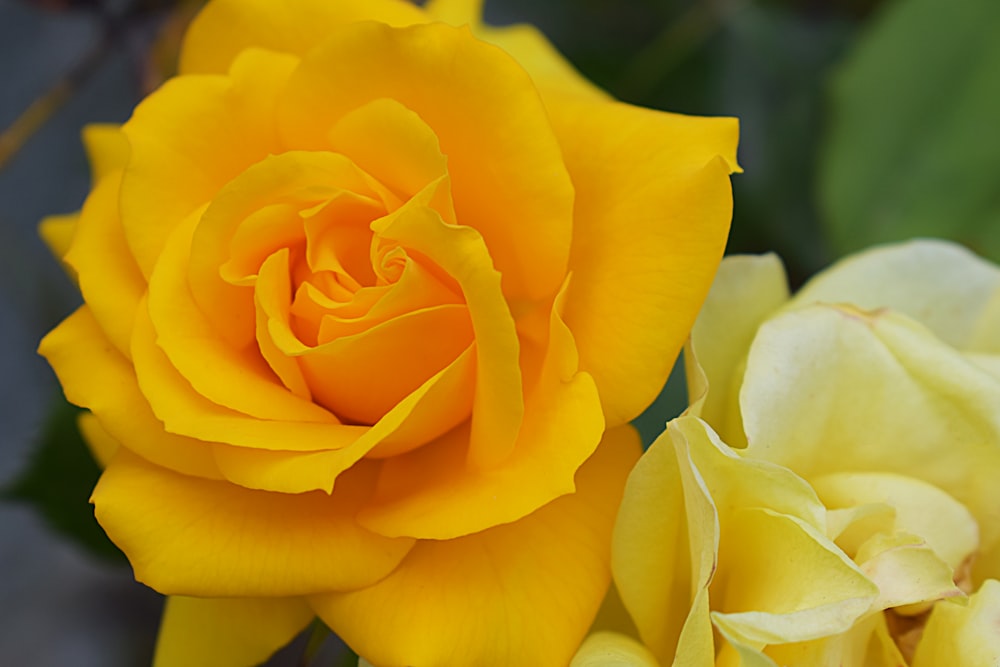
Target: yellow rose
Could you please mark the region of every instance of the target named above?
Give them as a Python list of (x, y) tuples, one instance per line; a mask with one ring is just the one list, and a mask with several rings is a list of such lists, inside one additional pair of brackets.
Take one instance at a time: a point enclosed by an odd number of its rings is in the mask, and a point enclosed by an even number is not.
[(732, 258), (724, 263), (694, 330), (687, 358), (694, 412), (713, 425), (727, 442), (740, 446), (741, 456), (784, 465), (809, 482), (829, 511), (827, 533), (880, 588), (880, 596), (870, 611), (877, 612), (844, 636), (767, 651), (781, 665), (814, 665), (847, 651), (878, 650), (870, 665), (897, 665), (914, 657), (929, 608), (940, 599), (961, 597), (1000, 575), (1000, 418), (1000, 270), (956, 245), (932, 241), (916, 241), (872, 250), (847, 259), (820, 274), (789, 300), (781, 263), (774, 256)]
[(170, 596), (161, 632), (157, 665), (241, 665), (261, 661), (317, 616), (376, 665), (566, 664), (607, 588), (611, 523), (627, 472), (637, 456), (637, 436), (627, 424), (656, 396), (709, 286), (725, 241), (731, 209), (728, 175), (735, 167), (736, 122), (680, 116), (618, 104), (585, 82), (529, 27), (494, 29), (479, 24), (477, 2), (438, 0), (423, 8), (392, 0), (217, 0), (206, 7), (188, 31), (179, 74), (142, 102), (125, 125), (87, 130), (95, 183), (78, 219), (45, 227), (55, 246), (74, 233), (66, 259), (78, 276), (85, 303), (40, 345), (71, 400), (93, 412), (84, 429), (108, 465), (92, 497), (99, 522), (130, 559), (139, 580)]

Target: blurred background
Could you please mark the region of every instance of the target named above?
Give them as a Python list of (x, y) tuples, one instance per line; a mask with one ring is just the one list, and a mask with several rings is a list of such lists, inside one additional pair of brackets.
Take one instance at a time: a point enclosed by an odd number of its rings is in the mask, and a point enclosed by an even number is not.
[[(740, 161), (746, 173), (734, 177), (735, 208), (729, 252), (777, 252), (785, 262), (794, 286), (843, 254), (877, 243), (920, 236), (952, 237), (992, 260), (1000, 257), (1000, 1), (981, 0), (487, 0), (486, 15), (490, 23), (534, 22), (581, 71), (623, 101), (682, 113), (739, 116), (741, 123)], [(37, 236), (36, 225), (44, 216), (77, 210), (91, 185), (79, 131), (90, 122), (124, 122), (138, 100), (171, 74), (183, 28), (200, 4), (197, 0), (0, 0), (0, 664), (34, 667), (126, 667), (149, 665), (162, 599), (133, 581), (127, 563), (96, 526), (87, 499), (98, 473), (74, 428), (75, 411), (66, 405), (49, 368), (34, 352), (39, 338), (77, 305), (79, 296)], [(683, 378), (673, 377), (661, 398), (637, 422), (647, 442), (684, 406)], [(304, 661), (307, 636), (272, 659), (272, 665), (342, 664), (332, 642)]]

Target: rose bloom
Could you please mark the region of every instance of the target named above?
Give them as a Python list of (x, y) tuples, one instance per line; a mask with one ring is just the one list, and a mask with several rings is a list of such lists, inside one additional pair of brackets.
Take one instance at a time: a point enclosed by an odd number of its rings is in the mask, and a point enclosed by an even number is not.
[(608, 583), (611, 526), (627, 473), (639, 454), (637, 433), (627, 424), (657, 395), (709, 287), (726, 241), (737, 130), (734, 120), (686, 117), (619, 104), (580, 78), (533, 28), (482, 26), (474, 0), (433, 1), (424, 8), (388, 0), (219, 0), (209, 3), (188, 30), (177, 76), (143, 101), (123, 127), (90, 127), (86, 133), (95, 185), (79, 216), (49, 221), (43, 231), (77, 275), (85, 304), (41, 342), (69, 400), (91, 410), (83, 429), (106, 466), (92, 498), (100, 524), (129, 558), (138, 580), (168, 595), (156, 665), (245, 665), (262, 661), (317, 616), (374, 665), (566, 665), (596, 612)]
[[(821, 273), (790, 300), (781, 263), (772, 256), (727, 258), (700, 315), (685, 356), (693, 405), (644, 456), (629, 479), (615, 530), (613, 557), (614, 576), (643, 644), (619, 634), (590, 637), (576, 662), (617, 649), (639, 655), (621, 664), (732, 665), (868, 665), (875, 667), (997, 664), (1000, 658), (1000, 486), (1000, 270), (959, 247), (945, 242), (917, 241), (858, 254)], [(799, 538), (781, 537), (765, 524), (786, 516), (799, 517)], [(749, 472), (721, 477), (719, 463), (771, 471), (772, 480), (755, 481)], [(835, 543), (839, 562), (816, 548)], [(870, 592), (847, 571), (852, 570), (874, 585)], [(807, 524), (815, 533), (811, 544), (801, 536)], [(680, 512), (672, 518), (662, 508), (670, 503)], [(720, 526), (713, 535), (703, 527), (713, 521)]]

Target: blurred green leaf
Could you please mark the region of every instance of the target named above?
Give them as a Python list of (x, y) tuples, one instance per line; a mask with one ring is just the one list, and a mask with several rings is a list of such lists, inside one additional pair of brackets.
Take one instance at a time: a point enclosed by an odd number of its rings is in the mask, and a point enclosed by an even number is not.
[(124, 562), (124, 556), (109, 540), (95, 519), (89, 498), (100, 472), (79, 432), (77, 420), (81, 410), (69, 404), (61, 396), (53, 408), (29, 466), (15, 482), (0, 494), (0, 498), (29, 503), (41, 513), (51, 527), (99, 557), (118, 562)]
[(821, 166), (820, 197), (831, 237), (838, 252), (847, 253), (875, 243), (920, 236), (940, 236), (957, 240), (994, 259), (1000, 259), (1000, 56), (1000, 3), (995, 0), (900, 0), (888, 7), (858, 44), (834, 81), (832, 100), (832, 123)]
[(826, 76), (848, 47), (855, 25), (839, 15), (816, 17), (787, 8), (747, 5), (728, 16), (717, 47), (721, 68), (718, 110), (740, 117), (741, 132), (739, 158), (745, 172), (734, 177), (734, 218), (728, 252), (738, 253), (775, 251), (783, 257), (794, 284), (800, 282), (830, 262), (830, 251), (821, 222), (814, 191), (820, 130), (825, 120), (824, 87)]

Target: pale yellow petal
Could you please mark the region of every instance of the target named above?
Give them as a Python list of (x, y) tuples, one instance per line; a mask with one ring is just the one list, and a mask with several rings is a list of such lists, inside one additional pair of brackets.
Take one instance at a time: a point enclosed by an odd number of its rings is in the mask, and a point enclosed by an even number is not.
[(621, 634), (609, 632), (601, 632), (590, 635), (581, 646), (571, 662), (569, 667), (659, 667), (659, 663), (651, 652), (643, 645), (630, 637)]
[(946, 601), (935, 605), (916, 650), (911, 667), (937, 667), (945, 665), (949, 667), (992, 667), (1000, 663), (1000, 582), (991, 579), (984, 582), (981, 588), (967, 600)]

